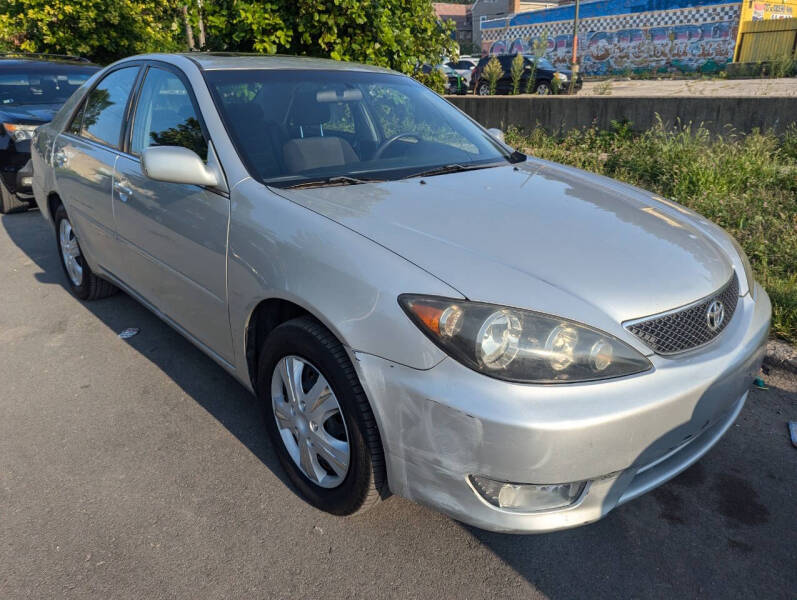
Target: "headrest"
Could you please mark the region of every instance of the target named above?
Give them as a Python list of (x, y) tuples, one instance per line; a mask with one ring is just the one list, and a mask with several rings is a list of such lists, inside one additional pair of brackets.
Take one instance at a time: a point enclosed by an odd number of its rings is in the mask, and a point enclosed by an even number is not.
[(307, 91), (303, 90), (296, 93), (293, 103), (291, 107), (289, 122), (293, 125), (299, 125), (304, 126), (313, 125), (317, 125), (328, 122), (331, 115), (329, 103), (319, 103), (316, 97), (316, 91)]
[(253, 102), (237, 102), (226, 105), (227, 112), (231, 115), (235, 115), (235, 123), (248, 126), (261, 124), (265, 119), (263, 110), (260, 104)]

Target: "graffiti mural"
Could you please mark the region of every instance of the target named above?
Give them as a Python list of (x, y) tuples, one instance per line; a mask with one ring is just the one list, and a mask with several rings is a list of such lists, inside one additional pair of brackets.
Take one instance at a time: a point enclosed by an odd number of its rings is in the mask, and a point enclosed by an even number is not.
[[(727, 3), (721, 5), (672, 10), (615, 14), (582, 20), (579, 29), (579, 61), (583, 73), (602, 75), (630, 72), (711, 72), (723, 69), (726, 63), (732, 60), (738, 26), (739, 3)], [(529, 53), (538, 39), (547, 38), (546, 56), (555, 66), (568, 67), (572, 58), (572, 21), (550, 21), (543, 10), (516, 16), (526, 17), (524, 26), (514, 26), (508, 19), (501, 29), (495, 28), (483, 30), (485, 49), (493, 54), (522, 52)], [(530, 15), (535, 17), (538, 23), (528, 23)]]

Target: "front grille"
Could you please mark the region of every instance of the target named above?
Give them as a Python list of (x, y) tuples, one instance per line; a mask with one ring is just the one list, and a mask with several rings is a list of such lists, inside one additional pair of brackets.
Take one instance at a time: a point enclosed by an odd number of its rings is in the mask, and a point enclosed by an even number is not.
[[(738, 302), (739, 285), (737, 275), (734, 273), (730, 281), (712, 295), (685, 307), (659, 315), (645, 318), (626, 323), (626, 328), (659, 354), (673, 354), (689, 350), (703, 345), (709, 342), (722, 332), (732, 318)], [(715, 301), (721, 302), (724, 309), (724, 318), (716, 329), (710, 328), (707, 315), (709, 307)]]

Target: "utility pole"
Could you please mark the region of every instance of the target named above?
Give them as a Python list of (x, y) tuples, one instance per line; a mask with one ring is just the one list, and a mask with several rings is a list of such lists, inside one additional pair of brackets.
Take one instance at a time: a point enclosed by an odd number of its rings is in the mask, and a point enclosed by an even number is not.
[(577, 78), (579, 68), (577, 60), (578, 34), (579, 10), (580, 0), (575, 0), (575, 8), (573, 30), (573, 43), (572, 52), (571, 75), (569, 93), (572, 94), (574, 90), (575, 82), (576, 76)]

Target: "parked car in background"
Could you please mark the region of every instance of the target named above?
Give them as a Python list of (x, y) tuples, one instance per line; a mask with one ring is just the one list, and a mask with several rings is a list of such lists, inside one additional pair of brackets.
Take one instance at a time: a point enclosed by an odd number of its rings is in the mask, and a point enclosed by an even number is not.
[[(571, 70), (557, 68), (545, 58), (539, 58), (529, 55), (524, 55), (524, 70), (519, 89), (522, 94), (528, 89), (532, 93), (540, 95), (549, 95), (555, 93), (568, 93), (570, 88), (570, 80), (573, 75)], [(503, 76), (498, 80), (496, 94), (510, 94), (513, 89), (513, 84), (511, 74), (512, 63), (516, 55), (497, 55), (503, 71)], [(472, 75), (472, 88), (477, 95), (489, 95), (489, 83), (483, 75), (484, 68), (492, 57), (488, 56), (481, 58)], [(574, 91), (580, 90), (583, 84), (583, 79), (579, 73), (574, 86)], [(526, 83), (534, 72), (534, 81), (530, 87)]]
[(478, 63), (478, 59), (467, 57), (460, 57), (460, 59), (456, 61), (452, 61), (445, 63), (447, 67), (451, 68), (459, 74), (463, 79), (467, 87), (470, 87), (471, 81), (472, 73)]
[(83, 301), (106, 297), (121, 287), (188, 338), (256, 395), (274, 451), (295, 487), (314, 505), (338, 516), (372, 507), (390, 491), (444, 511), (459, 520), (485, 529), (531, 533), (584, 525), (672, 478), (704, 455), (727, 432), (742, 409), (766, 348), (772, 306), (739, 246), (722, 229), (682, 206), (630, 185), (516, 152), (424, 85), (383, 68), (316, 59), (193, 53), (131, 57), (111, 65), (67, 102), (51, 123), (36, 130), (33, 144), (34, 192), (43, 217), (49, 220), (69, 289)]
[(465, 95), (468, 91), (468, 84), (463, 76), (455, 70), (446, 65), (442, 65), (439, 67), (445, 75), (447, 80), (446, 93), (454, 95)]
[(0, 54), (0, 214), (24, 210), (35, 204), (31, 188), (32, 174), (29, 164), (30, 156), (30, 142), (34, 128), (48, 122), (65, 101), (93, 74), (101, 68), (85, 60), (75, 57), (34, 54)]
[(424, 64), (420, 68), (421, 72), (429, 74), (432, 70), (436, 69), (442, 72), (446, 80), (444, 91), (445, 94), (460, 95), (467, 94), (468, 88), (464, 80), (457, 72), (444, 64), (435, 66)]

